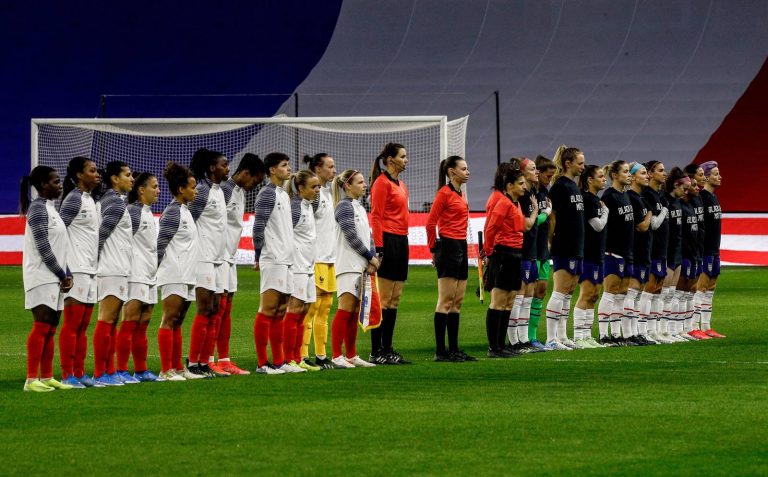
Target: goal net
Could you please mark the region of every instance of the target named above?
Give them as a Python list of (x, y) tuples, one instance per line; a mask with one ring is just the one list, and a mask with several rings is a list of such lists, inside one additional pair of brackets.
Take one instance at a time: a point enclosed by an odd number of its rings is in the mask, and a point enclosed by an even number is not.
[[(402, 143), (406, 148), (409, 160), (408, 169), (400, 176), (409, 188), (411, 213), (410, 234), (412, 263), (429, 263), (429, 254), (424, 252), (426, 241), (423, 226), (436, 190), (439, 161), (451, 155), (465, 156), (465, 139), (468, 117), (448, 121), (445, 116), (418, 116), (414, 117), (360, 117), (300, 118), (289, 117), (217, 119), (209, 118), (181, 119), (32, 119), (31, 165), (45, 165), (55, 168), (63, 177), (68, 161), (75, 156), (90, 157), (100, 168), (115, 160), (125, 161), (135, 172), (151, 172), (161, 178), (164, 166), (169, 160), (188, 165), (194, 152), (201, 147), (222, 152), (228, 157), (233, 172), (244, 153), (253, 153), (262, 157), (271, 152), (283, 152), (291, 157), (293, 171), (304, 168), (301, 157), (324, 152), (334, 157), (338, 173), (349, 168), (361, 170), (367, 178), (374, 159), (387, 142)], [(161, 179), (161, 196), (153, 211), (159, 213), (172, 200), (165, 181)], [(246, 212), (252, 211), (256, 190), (247, 196)], [(245, 248), (237, 261), (252, 261), (252, 252)], [(244, 225), (244, 238), (249, 237), (251, 218), (246, 214)]]

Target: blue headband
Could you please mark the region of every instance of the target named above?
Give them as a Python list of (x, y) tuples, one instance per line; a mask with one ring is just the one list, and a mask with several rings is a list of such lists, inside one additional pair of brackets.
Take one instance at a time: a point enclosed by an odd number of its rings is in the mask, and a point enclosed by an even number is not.
[(644, 165), (638, 162), (638, 163), (631, 167), (630, 171), (630, 175), (634, 175), (641, 167), (644, 167)]

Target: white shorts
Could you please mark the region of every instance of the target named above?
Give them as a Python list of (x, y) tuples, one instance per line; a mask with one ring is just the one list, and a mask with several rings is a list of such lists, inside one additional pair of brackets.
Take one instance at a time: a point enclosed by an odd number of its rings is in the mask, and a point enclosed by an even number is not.
[(227, 291), (234, 294), (237, 290), (238, 278), (238, 274), (237, 264), (233, 263), (228, 263), (228, 268), (229, 276), (227, 284), (229, 288), (228, 287)]
[(345, 293), (350, 293), (356, 298), (359, 296), (362, 273), (348, 272), (336, 276), (337, 288), (337, 297), (341, 297)]
[(63, 310), (64, 306), (64, 300), (65, 294), (60, 292), (60, 283), (50, 283), (37, 286), (25, 292), (25, 309), (30, 310), (40, 305), (44, 305), (56, 311)]
[(83, 304), (93, 304), (97, 303), (97, 283), (95, 275), (76, 272), (73, 275), (73, 287), (65, 296), (65, 298), (72, 298)]
[(316, 289), (314, 279), (314, 274), (305, 274), (297, 273), (292, 275), (294, 276), (293, 284), (293, 289), (291, 296), (306, 303), (314, 303), (316, 300)]
[(176, 295), (187, 301), (195, 301), (196, 297), (195, 292), (195, 286), (188, 284), (171, 283), (160, 286), (161, 296), (161, 300), (165, 300), (172, 295)]
[(128, 299), (128, 276), (107, 276), (105, 277), (97, 276), (97, 280), (98, 300), (99, 302), (109, 296), (113, 296), (124, 302)]
[(226, 262), (221, 262), (223, 263), (214, 266), (216, 277), (216, 293), (224, 293), (225, 291), (229, 291), (229, 268), (232, 266)]
[(283, 294), (290, 295), (293, 290), (293, 275), (288, 265), (264, 264), (260, 264), (260, 293), (263, 293), (271, 289)]
[(216, 281), (216, 272), (214, 264), (210, 262), (200, 262), (198, 261), (196, 265), (196, 281), (195, 288), (200, 287), (215, 292), (217, 288)]
[(157, 285), (149, 285), (144, 283), (132, 282), (128, 282), (128, 299), (125, 301), (137, 300), (145, 304), (150, 304), (154, 305), (158, 302), (157, 291)]

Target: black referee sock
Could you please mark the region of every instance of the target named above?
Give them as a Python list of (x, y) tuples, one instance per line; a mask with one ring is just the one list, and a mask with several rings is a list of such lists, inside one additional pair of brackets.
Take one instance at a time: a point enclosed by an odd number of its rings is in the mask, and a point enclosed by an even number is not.
[(445, 338), (448, 315), (444, 313), (435, 312), (434, 315), (435, 343), (436, 341), (436, 355), (446, 355), (446, 349)]
[(487, 337), (489, 345), (489, 349), (496, 350), (498, 332), (497, 315), (495, 310), (488, 308), (486, 315), (486, 329)]
[(391, 351), (393, 348), (393, 338), (397, 315), (397, 309), (395, 308), (382, 310), (383, 319), (382, 326), (381, 345), (384, 350)]
[(385, 310), (382, 310), (382, 321), (379, 327), (371, 330), (371, 354), (375, 355), (379, 355), (381, 353), (382, 335), (382, 330), (385, 326), (384, 313)]
[(498, 340), (497, 349), (501, 350), (505, 347), (509, 320), (510, 310), (498, 310), (496, 311), (498, 318), (497, 317), (498, 332), (497, 338)]
[(449, 346), (448, 350), (451, 352), (458, 352), (459, 350), (458, 342), (459, 326), (459, 313), (447, 313), (447, 320), (448, 346)]

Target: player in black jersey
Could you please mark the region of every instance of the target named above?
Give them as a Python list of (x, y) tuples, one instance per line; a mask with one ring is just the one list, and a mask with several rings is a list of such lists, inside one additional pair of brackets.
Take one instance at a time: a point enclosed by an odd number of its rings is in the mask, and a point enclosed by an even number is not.
[(611, 186), (602, 193), (602, 201), (608, 208), (607, 236), (604, 260), (604, 290), (598, 308), (600, 343), (609, 346), (636, 346), (635, 342), (624, 340), (621, 336), (620, 321), (624, 315), (624, 303), (630, 276), (627, 265), (631, 263), (634, 233), (634, 217), (629, 197), (626, 191), (632, 180), (629, 171), (629, 166), (624, 160), (615, 160), (604, 169), (611, 180)]
[(680, 279), (682, 259), (682, 234), (683, 220), (681, 204), (681, 198), (687, 194), (691, 181), (680, 168), (674, 167), (670, 172), (665, 183), (665, 198), (669, 212), (667, 251), (666, 257), (667, 267), (667, 275), (664, 280), (662, 291), (663, 303), (663, 313), (659, 324), (662, 336), (677, 342), (688, 341), (681, 336), (683, 332), (683, 313), (680, 305), (684, 292), (675, 288)]
[(622, 332), (624, 336), (641, 345), (656, 344), (656, 342), (647, 338), (647, 316), (640, 315), (638, 303), (640, 292), (647, 281), (650, 267), (651, 235), (651, 222), (652, 214), (647, 204), (640, 194), (649, 183), (648, 173), (644, 165), (640, 163), (630, 163), (630, 173), (633, 182), (628, 192), (633, 210), (635, 228), (629, 286), (625, 300), (625, 314), (626, 318), (622, 317)]
[(712, 339), (708, 335), (704, 334), (695, 323), (695, 316), (700, 304), (694, 301), (694, 295), (701, 262), (703, 258), (703, 208), (699, 197), (698, 176), (703, 177), (703, 169), (697, 165), (693, 164), (685, 167), (684, 171), (691, 181), (691, 184), (681, 203), (683, 214), (682, 259), (682, 268), (681, 275), (677, 288), (683, 292), (680, 309), (684, 314), (684, 335), (695, 340), (702, 339)]
[(639, 305), (640, 316), (647, 315), (647, 329), (649, 338), (655, 341), (663, 343), (672, 343), (668, 338), (659, 334), (658, 325), (663, 306), (661, 292), (664, 279), (667, 273), (666, 257), (667, 253), (668, 229), (669, 224), (667, 203), (661, 190), (666, 180), (666, 171), (663, 163), (653, 160), (645, 164), (649, 177), (649, 186), (644, 188), (641, 194), (652, 213), (651, 224), (652, 235), (651, 248), (651, 264), (648, 279), (640, 298)]
[(717, 338), (725, 338), (725, 336), (712, 329), (710, 324), (712, 308), (712, 302), (720, 269), (721, 218), (722, 210), (714, 191), (720, 186), (722, 180), (717, 162), (710, 161), (701, 164), (705, 177), (704, 187), (700, 192), (700, 197), (703, 203), (705, 232), (704, 237), (704, 247), (703, 272), (699, 275), (697, 283), (697, 294), (702, 294), (701, 301), (701, 330), (710, 337)]
[(584, 202), (584, 219), (585, 239), (583, 269), (579, 279), (579, 286), (580, 292), (574, 311), (574, 341), (579, 348), (597, 348), (604, 347), (592, 338), (592, 326), (594, 322), (594, 307), (602, 287), (603, 277), (603, 259), (605, 251), (605, 247), (609, 209), (600, 199), (597, 194), (605, 188), (606, 182), (605, 171), (597, 165), (587, 165), (580, 178), (580, 185)]
[[(528, 337), (533, 347), (540, 349), (548, 349), (537, 339), (537, 332), (541, 314), (543, 299), (546, 295), (550, 274), (550, 254), (548, 241), (549, 215), (552, 209), (548, 194), (556, 168), (552, 160), (541, 155), (538, 155), (535, 162), (539, 174), (536, 195), (539, 204), (540, 216), (537, 223), (539, 230), (537, 234), (537, 256), (538, 278), (531, 305), (530, 319), (528, 327)], [(542, 220), (542, 214), (547, 215)]]
[(553, 349), (563, 350), (575, 348), (575, 343), (568, 339), (566, 332), (567, 320), (570, 309), (571, 296), (581, 273), (584, 243), (584, 209), (583, 198), (576, 182), (584, 169), (585, 161), (584, 154), (577, 148), (562, 145), (556, 152), (554, 161), (557, 169), (554, 183), (550, 191), (549, 197), (552, 203), (552, 213), (550, 217), (549, 238), (551, 254), (553, 259), (554, 277), (553, 291), (547, 304), (547, 346)]

